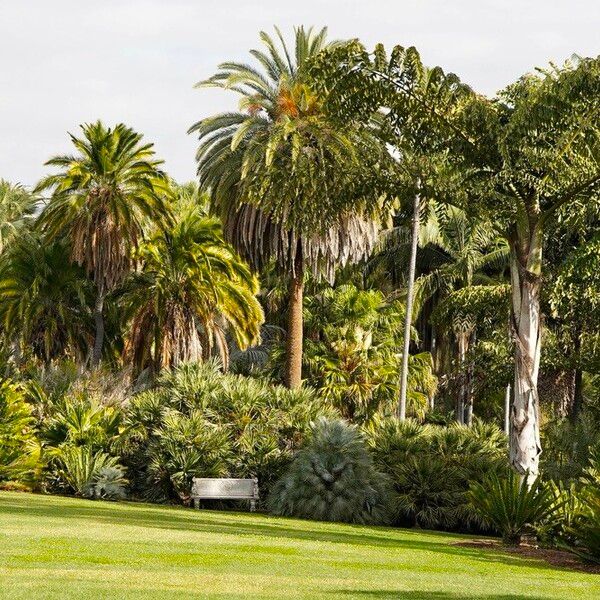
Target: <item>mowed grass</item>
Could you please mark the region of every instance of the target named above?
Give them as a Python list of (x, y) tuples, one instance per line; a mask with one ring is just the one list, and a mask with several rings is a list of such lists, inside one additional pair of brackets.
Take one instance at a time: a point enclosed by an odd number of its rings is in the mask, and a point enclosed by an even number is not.
[(555, 568), (537, 560), (452, 545), (462, 537), (425, 531), (327, 524), (241, 513), (206, 511), (132, 503), (108, 503), (38, 495), (0, 492), (0, 597), (13, 599), (140, 598), (333, 598), (496, 599), (523, 598), (546, 599), (600, 598), (600, 576)]

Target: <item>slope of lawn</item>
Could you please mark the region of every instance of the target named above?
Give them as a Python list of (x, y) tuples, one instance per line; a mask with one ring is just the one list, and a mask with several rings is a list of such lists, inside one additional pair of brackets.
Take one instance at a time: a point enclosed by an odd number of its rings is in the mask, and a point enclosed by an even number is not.
[(423, 531), (337, 525), (228, 512), (205, 511), (131, 503), (108, 503), (37, 495), (0, 492), (0, 597), (13, 599), (126, 598), (330, 598), (501, 599), (600, 598), (600, 576), (555, 568), (538, 561), (493, 551), (454, 546), (459, 536)]

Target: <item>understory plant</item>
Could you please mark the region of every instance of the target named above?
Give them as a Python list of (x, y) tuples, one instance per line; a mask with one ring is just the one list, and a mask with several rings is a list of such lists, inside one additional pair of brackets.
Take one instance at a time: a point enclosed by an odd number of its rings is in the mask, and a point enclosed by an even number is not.
[(192, 477), (258, 477), (263, 498), (272, 485), (283, 473), (301, 442), (310, 422), (322, 415), (336, 415), (311, 389), (288, 390), (264, 380), (222, 373), (218, 363), (210, 361), (206, 363), (188, 363), (162, 373), (155, 388), (135, 395), (125, 408), (124, 429), (119, 441), (118, 448), (129, 471), (134, 493), (153, 500), (189, 503)]
[(76, 495), (89, 498), (120, 499), (125, 497), (125, 487), (127, 482), (124, 476), (124, 470), (118, 463), (118, 459), (100, 451), (94, 451), (90, 446), (75, 446), (67, 445), (55, 451), (55, 459), (58, 466), (55, 472), (59, 480)]
[(448, 426), (424, 425), (412, 420), (401, 422), (394, 418), (376, 420), (365, 429), (376, 466), (391, 478), (396, 496), (395, 522), (404, 525), (455, 530), (480, 529), (483, 524), (468, 502), (466, 495), (472, 482), (482, 480), (485, 473), (503, 473), (506, 469), (506, 438), (496, 426), (484, 424), (476, 420), (471, 428), (454, 423)]
[(556, 513), (560, 506), (556, 501), (555, 495), (548, 484), (537, 478), (529, 485), (527, 480), (511, 470), (503, 478), (494, 473), (486, 477), (482, 483), (473, 483), (468, 493), (468, 499), (483, 521), (491, 526), (501, 535), (504, 545), (515, 546), (520, 545), (522, 536), (529, 531), (533, 531), (533, 527), (544, 520), (548, 520)]
[(35, 432), (35, 421), (32, 414), (32, 410), (25, 400), (25, 394), (16, 384), (4, 380), (0, 385), (0, 485), (7, 481), (33, 484), (39, 474), (40, 466), (40, 445)]
[(273, 514), (320, 520), (367, 524), (387, 524), (391, 517), (391, 489), (387, 478), (376, 469), (362, 434), (356, 427), (339, 420), (320, 419), (312, 428), (306, 444), (297, 454), (287, 473), (277, 482), (270, 495), (268, 505)]

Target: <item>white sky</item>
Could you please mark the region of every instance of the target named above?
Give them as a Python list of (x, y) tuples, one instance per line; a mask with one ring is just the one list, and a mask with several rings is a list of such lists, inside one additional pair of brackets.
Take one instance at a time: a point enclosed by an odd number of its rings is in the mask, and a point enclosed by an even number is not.
[(561, 62), (575, 52), (586, 57), (600, 54), (600, 0), (342, 0), (289, 2), (273, 0), (0, 0), (0, 177), (31, 186), (46, 172), (42, 163), (52, 155), (71, 151), (66, 131), (77, 133), (79, 124), (100, 118), (108, 124), (123, 121), (146, 135), (146, 140), (155, 142), (157, 154), (166, 160), (166, 169), (181, 182), (194, 178), (195, 140), (185, 132), (193, 122), (211, 114), (236, 107), (236, 96), (216, 89), (192, 90), (193, 83), (212, 74), (220, 61), (246, 58), (248, 49), (258, 46), (258, 32), (278, 24), (286, 35), (294, 25), (329, 26), (330, 38), (360, 38), (370, 49), (379, 40), (390, 48), (395, 44), (416, 45), (427, 65), (439, 64), (479, 90), (491, 94), (533, 67), (546, 65), (550, 60)]

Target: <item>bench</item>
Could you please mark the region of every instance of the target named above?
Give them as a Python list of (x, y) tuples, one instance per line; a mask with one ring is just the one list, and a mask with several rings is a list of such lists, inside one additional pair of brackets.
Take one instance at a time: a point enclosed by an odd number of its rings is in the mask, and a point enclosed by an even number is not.
[(250, 509), (253, 513), (256, 508), (256, 502), (259, 498), (258, 479), (214, 478), (193, 478), (192, 483), (191, 497), (194, 503), (194, 507), (198, 510), (200, 500), (204, 499), (223, 500), (250, 500)]

